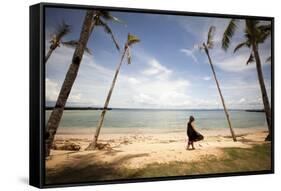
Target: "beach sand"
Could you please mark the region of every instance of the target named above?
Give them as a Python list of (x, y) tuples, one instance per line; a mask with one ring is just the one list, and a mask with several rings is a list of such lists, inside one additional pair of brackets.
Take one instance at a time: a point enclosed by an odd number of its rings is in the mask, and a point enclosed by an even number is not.
[(197, 142), (195, 144), (195, 150), (186, 150), (186, 136), (184, 131), (180, 132), (159, 133), (153, 132), (147, 133), (143, 132), (111, 133), (110, 131), (106, 131), (100, 135), (98, 142), (106, 145), (102, 150), (86, 151), (85, 150), (93, 136), (93, 134), (64, 134), (62, 133), (57, 135), (55, 139), (55, 144), (75, 143), (81, 146), (80, 151), (51, 150), (51, 155), (46, 161), (46, 166), (47, 178), (66, 169), (79, 167), (80, 170), (83, 166), (86, 168), (91, 165), (110, 166), (113, 168), (119, 168), (134, 169), (143, 168), (150, 164), (167, 164), (171, 162), (191, 162), (203, 160), (207, 158), (215, 157), (218, 159), (224, 157), (224, 148), (251, 148), (256, 145), (264, 144), (264, 138), (268, 135), (266, 131), (245, 129), (243, 130), (236, 130), (237, 138), (238, 142), (234, 142), (230, 136), (228, 131), (223, 131), (219, 132), (213, 131), (201, 131), (205, 137), (203, 141)]

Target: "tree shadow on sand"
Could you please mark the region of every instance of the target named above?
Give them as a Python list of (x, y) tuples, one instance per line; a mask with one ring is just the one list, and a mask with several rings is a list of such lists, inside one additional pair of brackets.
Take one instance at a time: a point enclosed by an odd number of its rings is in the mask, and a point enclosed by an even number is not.
[[(126, 168), (121, 165), (134, 158), (149, 156), (147, 153), (135, 154), (128, 155), (118, 158), (113, 162), (108, 163), (106, 162), (102, 162), (98, 160), (95, 153), (90, 153), (86, 155), (78, 155), (72, 156), (72, 160), (65, 163), (58, 168), (46, 169), (46, 184), (74, 183), (85, 182), (93, 182), (97, 181), (119, 179), (123, 179), (139, 176), (139, 173), (137, 169), (132, 171), (133, 170), (127, 171)], [(108, 152), (109, 155), (115, 155), (117, 151), (113, 150)]]

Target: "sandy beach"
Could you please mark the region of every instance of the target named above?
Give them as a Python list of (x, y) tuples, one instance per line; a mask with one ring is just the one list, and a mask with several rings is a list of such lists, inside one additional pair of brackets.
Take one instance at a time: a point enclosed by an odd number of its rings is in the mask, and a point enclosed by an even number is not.
[[(62, 145), (72, 143), (79, 145), (81, 147), (79, 151), (53, 150), (51, 151), (51, 155), (46, 161), (46, 173), (51, 176), (67, 169), (79, 167), (77, 171), (92, 165), (109, 166), (113, 169), (125, 168), (134, 170), (144, 168), (151, 164), (167, 164), (176, 162), (183, 163), (187, 162), (192, 163), (208, 159), (215, 158), (219, 160), (225, 158), (224, 149), (230, 148), (249, 149), (257, 145), (265, 144), (264, 139), (268, 132), (255, 129), (249, 130), (241, 129), (236, 131), (238, 142), (233, 142), (232, 138), (229, 136), (229, 132), (225, 130), (220, 132), (210, 131), (202, 131), (203, 135), (205, 135), (205, 140), (195, 143), (196, 150), (186, 150), (186, 139), (185, 132), (154, 133), (135, 132), (137, 133), (111, 133), (110, 131), (106, 131), (100, 135), (99, 141), (103, 146), (103, 148), (95, 151), (84, 151), (92, 138), (93, 134), (74, 134), (62, 133), (57, 135), (55, 139), (55, 145)], [(92, 173), (89, 169), (87, 173)]]

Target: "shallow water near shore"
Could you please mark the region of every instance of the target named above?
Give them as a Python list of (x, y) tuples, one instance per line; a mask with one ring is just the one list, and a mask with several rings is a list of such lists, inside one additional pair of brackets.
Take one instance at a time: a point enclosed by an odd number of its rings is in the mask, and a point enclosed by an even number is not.
[[(198, 130), (209, 133), (214, 132), (224, 134), (229, 131), (227, 121), (223, 110), (159, 110), (137, 109), (115, 109), (107, 111), (103, 127), (103, 133), (154, 133), (164, 132), (168, 133), (175, 132), (182, 132), (186, 130), (186, 124), (190, 115), (193, 115), (196, 119), (195, 123)], [(95, 130), (101, 111), (97, 110), (65, 110), (57, 133), (70, 134), (84, 134), (91, 133)], [(233, 128), (240, 132), (258, 130), (267, 130), (266, 126), (265, 115), (261, 112), (247, 112), (243, 110), (233, 110), (229, 112)], [(51, 112), (51, 110), (46, 110), (46, 123)]]

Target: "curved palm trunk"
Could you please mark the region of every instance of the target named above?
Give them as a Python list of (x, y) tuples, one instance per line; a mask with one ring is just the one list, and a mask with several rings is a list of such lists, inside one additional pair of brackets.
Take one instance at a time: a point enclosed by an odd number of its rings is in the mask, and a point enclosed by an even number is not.
[(66, 102), (70, 93), (75, 80), (78, 73), (79, 68), (87, 43), (93, 27), (94, 27), (93, 22), (94, 15), (94, 11), (87, 11), (82, 28), (80, 35), (79, 43), (78, 44), (73, 55), (72, 62), (68, 70), (64, 81), (62, 86), (55, 106), (49, 118), (46, 128), (48, 135), (48, 136), (45, 143), (45, 156), (49, 156), (50, 154), (50, 150), (53, 143), (54, 137), (55, 135), (61, 119)]
[(228, 123), (230, 130), (233, 140), (234, 141), (236, 142), (237, 141), (236, 138), (234, 131), (233, 131), (229, 115), (226, 107), (222, 93), (217, 79), (215, 71), (213, 66), (212, 61), (210, 57), (208, 49), (204, 43), (204, 48), (205, 52), (207, 55), (211, 68), (213, 74), (219, 93), (223, 106), (224, 110)]
[(272, 136), (271, 115), (271, 110), (269, 102), (265, 85), (263, 75), (261, 63), (259, 54), (257, 45), (254, 43), (252, 43), (252, 48), (254, 55), (256, 63), (256, 66), (258, 78), (261, 90), (264, 107), (265, 112), (266, 116), (267, 126), (268, 124), (268, 129), (269, 133), (265, 140), (267, 141), (271, 141)]
[(45, 63), (46, 63), (54, 50), (55, 49), (50, 48), (45, 58)]
[(117, 79), (117, 77), (119, 73), (123, 60), (127, 50), (127, 48), (125, 48), (120, 61), (119, 65), (117, 66), (115, 74), (109, 91), (105, 102), (104, 107), (99, 119), (95, 133), (93, 140), (86, 149), (87, 150), (92, 150), (96, 149), (98, 137), (102, 126), (103, 124), (104, 119), (109, 103), (114, 87)]

